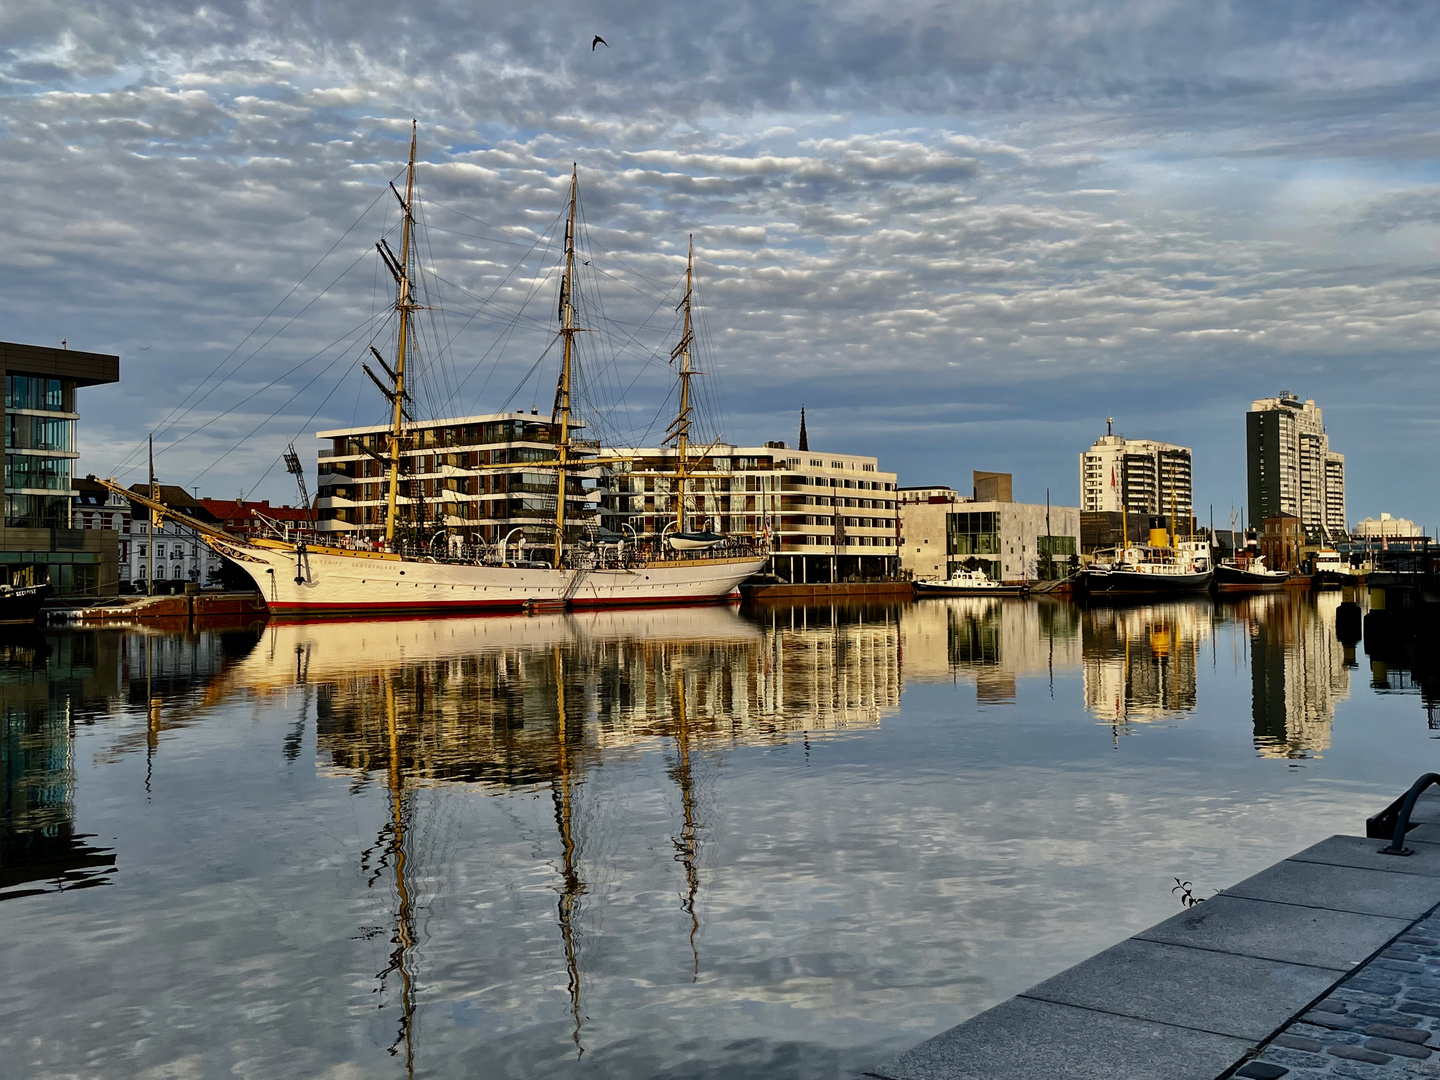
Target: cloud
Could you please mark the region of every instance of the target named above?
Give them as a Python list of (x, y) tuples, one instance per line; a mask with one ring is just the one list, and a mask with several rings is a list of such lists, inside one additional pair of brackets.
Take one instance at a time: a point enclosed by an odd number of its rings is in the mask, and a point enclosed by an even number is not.
[[(559, 216), (572, 163), (578, 163), (596, 301), (615, 324), (591, 349), (594, 390), (633, 392), (613, 423), (638, 438), (664, 409), (675, 297), (687, 236), (695, 235), (706, 326), (717, 427), (745, 441), (774, 437), (778, 403), (805, 400), (814, 417), (862, 402), (890, 411), (920, 401), (997, 410), (1002, 426), (977, 436), (958, 420), (945, 435), (853, 422), (830, 429), (899, 468), (965, 472), (972, 454), (994, 461), (1007, 417), (1036, 486), (1073, 487), (1074, 422), (1131, 408), (1130, 429), (1195, 445), (1199, 485), (1221, 500), (1242, 488), (1230, 447), (1249, 399), (1292, 385), (1319, 399), (1367, 499), (1402, 501), (1380, 462), (1395, 450), (1361, 410), (1385, 399), (1393, 373), (1429, 371), (1435, 351), (1433, 224), (1440, 13), (1388, 3), (1209, 6), (1135, 0), (936, 3), (740, 4), (704, 11), (657, 3), (301, 6), (228, 0), (205, 5), (151, 0), (131, 5), (37, 3), (0, 12), (0, 152), (14, 212), (0, 282), (11, 337), (120, 351), (126, 382), (86, 394), (85, 465), (105, 471), (215, 370), (231, 379), (204, 400), (201, 431), (161, 459), (183, 481), (199, 444), (222, 459), (203, 482), (248, 487), (297, 433), (373, 417), (368, 387), (352, 362), (385, 333), (386, 281), (368, 252), (397, 219), (386, 182), (398, 178), (413, 117), (419, 119), (426, 264), (440, 328), (427, 345), (427, 407), (497, 408), (507, 399), (544, 401), (545, 366), (526, 376), (547, 345)], [(1215, 395), (1230, 396), (1234, 431), (1214, 428)], [(233, 426), (211, 412), (241, 401)], [(596, 31), (612, 49), (588, 51)]]

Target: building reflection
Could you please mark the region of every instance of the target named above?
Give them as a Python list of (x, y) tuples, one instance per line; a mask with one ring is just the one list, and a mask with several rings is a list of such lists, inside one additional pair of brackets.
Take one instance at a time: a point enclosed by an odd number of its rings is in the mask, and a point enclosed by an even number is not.
[(1003, 704), (1015, 701), (1017, 678), (1077, 668), (1081, 660), (1080, 614), (1075, 605), (1040, 598), (1030, 601), (1018, 598), (972, 597), (927, 597), (901, 609), (900, 626), (907, 681), (934, 682), (964, 678), (973, 679), (979, 704)]
[(1198, 644), (1212, 634), (1214, 607), (1208, 598), (1198, 597), (1150, 605), (1089, 607), (1082, 612), (1082, 660), (1085, 708), (1096, 718), (1119, 729), (1135, 723), (1144, 723), (1184, 715), (1196, 709)]
[(73, 723), (88, 701), (107, 699), (115, 684), (115, 641), (101, 642), (92, 637), (65, 637), (50, 642), (33, 628), (0, 628), (9, 631), (0, 637), (0, 900), (99, 885), (115, 870), (115, 852), (89, 843), (93, 836), (78, 831), (75, 820), (74, 791)]
[(1262, 757), (1301, 759), (1319, 754), (1329, 747), (1336, 705), (1349, 697), (1349, 666), (1354, 664), (1354, 650), (1337, 640), (1335, 629), (1340, 594), (1326, 591), (1312, 597), (1283, 592), (1246, 596), (1230, 610), (1249, 642), (1254, 747)]
[(593, 845), (604, 849), (603, 822), (585, 799), (585, 786), (607, 753), (643, 744), (664, 751), (680, 807), (671, 841), (685, 881), (680, 900), (696, 979), (701, 966), (698, 896), (704, 884), (700, 868), (706, 829), (699, 754), (873, 727), (900, 704), (900, 624), (894, 608), (819, 606), (772, 609), (747, 620), (725, 607), (424, 621), (271, 623), (248, 654), (222, 671), (205, 695), (212, 700), (249, 694), (306, 716), (312, 704), (321, 771), (355, 788), (382, 787), (389, 812), (384, 828), (361, 857), (372, 888), (384, 890), (390, 915), (391, 961), (377, 979), (399, 1010), (390, 1050), (413, 1067), (420, 928), (414, 916), (434, 872), (416, 869), (417, 791), (426, 786), (464, 784), (500, 791), (528, 789), (548, 795), (554, 811), (553, 859), (558, 962), (563, 961), (576, 1054), (584, 1054), (584, 930)]

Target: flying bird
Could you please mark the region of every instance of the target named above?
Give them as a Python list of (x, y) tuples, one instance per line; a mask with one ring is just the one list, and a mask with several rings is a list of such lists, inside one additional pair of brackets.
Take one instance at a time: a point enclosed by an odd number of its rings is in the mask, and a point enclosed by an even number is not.
[(598, 45), (605, 45), (608, 49), (608, 43), (600, 35), (595, 35), (592, 42), (592, 51), (593, 53)]

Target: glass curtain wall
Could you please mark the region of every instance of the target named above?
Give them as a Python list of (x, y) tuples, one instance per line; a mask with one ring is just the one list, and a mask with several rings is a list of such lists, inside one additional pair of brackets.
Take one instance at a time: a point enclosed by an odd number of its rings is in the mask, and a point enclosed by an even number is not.
[(74, 436), (74, 388), (69, 382), (53, 378), (22, 375), (5, 376), (5, 459), (4, 478), (5, 500), (4, 511), (6, 527), (60, 528), (69, 527)]

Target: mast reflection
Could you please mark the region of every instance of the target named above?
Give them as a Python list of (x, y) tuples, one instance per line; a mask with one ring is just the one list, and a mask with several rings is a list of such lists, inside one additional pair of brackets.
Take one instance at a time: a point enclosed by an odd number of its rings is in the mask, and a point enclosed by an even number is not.
[[(664, 747), (681, 808), (670, 846), (681, 874), (679, 907), (686, 919), (691, 981), (699, 979), (702, 815), (697, 753), (876, 725), (900, 700), (899, 622), (893, 609), (799, 608), (768, 613), (759, 626), (724, 607), (681, 610), (547, 614), (515, 618), (335, 623), (272, 622), (251, 654), (219, 675), (211, 694), (315, 701), (316, 747), (322, 774), (345, 780), (357, 791), (384, 778), (389, 820), (363, 862), (382, 852), (372, 885), (388, 870), (394, 881), (393, 950), (380, 982), (398, 976), (403, 1013), (391, 1052), (404, 1051), (408, 1070), (416, 1067), (420, 982), (416, 959), (424, 944), (412, 880), (416, 789), (461, 783), (498, 793), (548, 790), (558, 843), (555, 916), (566, 975), (568, 1022), (576, 1056), (584, 1055), (584, 928), (588, 890), (583, 832), (599, 827), (599, 807), (584, 808), (586, 780), (608, 751), (648, 743)], [(286, 743), (287, 756), (299, 742), (299, 730)], [(426, 862), (443, 856), (426, 844)]]

